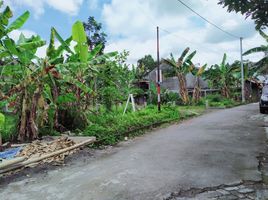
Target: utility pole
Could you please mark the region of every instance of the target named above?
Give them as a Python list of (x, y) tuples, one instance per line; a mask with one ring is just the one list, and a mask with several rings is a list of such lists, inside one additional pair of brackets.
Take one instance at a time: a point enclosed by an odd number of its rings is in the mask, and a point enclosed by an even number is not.
[(161, 104), (160, 89), (160, 63), (159, 48), (159, 28), (157, 25), (157, 87), (158, 103), (158, 110), (160, 113), (161, 109)]
[(244, 77), (244, 73), (243, 58), (243, 48), (242, 43), (243, 45), (242, 41), (243, 43), (243, 39), (244, 38), (240, 37), (240, 46), (241, 62), (241, 83), (242, 89), (241, 87), (242, 92), (241, 90), (242, 96), (242, 103), (246, 102), (245, 101), (245, 92)]

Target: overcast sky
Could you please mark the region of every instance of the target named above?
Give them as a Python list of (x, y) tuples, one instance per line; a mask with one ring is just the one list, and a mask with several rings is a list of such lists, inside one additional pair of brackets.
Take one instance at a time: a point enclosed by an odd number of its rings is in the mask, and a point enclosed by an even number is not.
[[(176, 0), (87, 0), (5, 0), (5, 3), (11, 6), (14, 11), (15, 16), (22, 14), (26, 9), (32, 13), (30, 18), (21, 31), (28, 35), (37, 34), (48, 41), (49, 37), (50, 29), (53, 25), (66, 39), (71, 33), (71, 26), (77, 20), (85, 21), (90, 16), (94, 16), (97, 20), (103, 24), (104, 30), (108, 36), (106, 51), (119, 51), (126, 50), (130, 51), (128, 63), (135, 64), (137, 60), (145, 55), (150, 54), (156, 58), (156, 26), (160, 26), (160, 56), (167, 58), (171, 52), (177, 56), (181, 53), (184, 48), (189, 47), (192, 51), (197, 49), (197, 54), (194, 59), (195, 63), (206, 64), (211, 65), (220, 62), (224, 53), (227, 53), (229, 62), (240, 59), (239, 50), (239, 40), (229, 36), (221, 32), (205, 22), (186, 8)], [(218, 0), (183, 0), (186, 3), (202, 15), (225, 30), (231, 33), (244, 38), (244, 50), (266, 43), (255, 30), (254, 22), (249, 19), (245, 20), (244, 16), (234, 13), (227, 13), (227, 11), (217, 4)], [(262, 53), (244, 58), (255, 61), (262, 57)], [(18, 38), (20, 31), (13, 31), (12, 38)], [(45, 47), (38, 51), (38, 55), (44, 55), (45, 51)]]

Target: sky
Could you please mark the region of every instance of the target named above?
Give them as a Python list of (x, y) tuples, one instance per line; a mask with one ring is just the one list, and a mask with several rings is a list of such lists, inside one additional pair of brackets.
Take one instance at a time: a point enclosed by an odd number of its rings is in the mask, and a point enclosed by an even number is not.
[[(137, 60), (149, 54), (156, 58), (156, 27), (159, 26), (160, 30), (160, 58), (168, 58), (171, 52), (177, 58), (186, 47), (190, 47), (191, 51), (197, 50), (197, 53), (193, 60), (197, 64), (201, 65), (206, 64), (210, 65), (221, 62), (224, 53), (227, 53), (229, 63), (240, 59), (240, 52), (239, 39), (230, 36), (216, 29), (212, 26), (190, 11), (176, 0), (133, 0), (129, 1), (125, 0), (4, 0), (5, 4), (10, 6), (14, 13), (14, 18), (20, 15), (27, 10), (31, 12), (31, 17), (19, 31), (13, 31), (10, 36), (17, 39), (22, 31), (27, 36), (39, 34), (43, 39), (49, 41), (50, 27), (55, 27), (60, 34), (65, 38), (70, 37), (72, 24), (78, 20), (86, 21), (89, 16), (94, 16), (98, 22), (102, 23), (104, 32), (108, 35), (105, 52), (126, 50), (130, 52), (128, 60), (128, 64), (136, 64)], [(218, 0), (184, 0), (189, 6), (198, 12), (203, 16), (223, 29), (239, 37), (243, 37), (243, 51), (266, 43), (255, 29), (254, 23), (251, 19), (247, 19), (239, 13), (228, 13), (226, 9), (217, 4)], [(256, 61), (262, 57), (262, 54), (256, 54), (243, 58)], [(37, 54), (40, 56), (45, 56), (46, 45), (38, 50)]]

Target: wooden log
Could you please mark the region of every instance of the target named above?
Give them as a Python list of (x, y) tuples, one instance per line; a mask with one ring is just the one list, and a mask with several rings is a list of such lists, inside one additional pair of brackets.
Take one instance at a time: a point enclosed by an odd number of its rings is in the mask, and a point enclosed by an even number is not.
[(0, 169), (3, 169), (12, 165), (25, 161), (27, 158), (25, 157), (20, 157), (16, 158), (9, 160), (4, 161), (1, 163), (0, 164)]
[[(33, 158), (25, 161), (23, 162), (18, 163), (15, 165), (12, 164), (8, 166), (11, 168), (7, 168), (3, 170), (0, 170), (0, 174), (4, 173), (17, 169), (28, 166), (29, 165), (33, 163), (39, 162), (43, 160), (66, 152), (69, 151), (76, 149), (80, 147), (94, 143), (96, 141), (96, 137), (93, 137), (89, 139), (80, 143), (74, 145), (70, 147), (68, 147), (64, 149), (58, 150), (58, 151), (43, 155), (43, 156), (37, 158)], [(7, 165), (6, 167), (8, 167)]]

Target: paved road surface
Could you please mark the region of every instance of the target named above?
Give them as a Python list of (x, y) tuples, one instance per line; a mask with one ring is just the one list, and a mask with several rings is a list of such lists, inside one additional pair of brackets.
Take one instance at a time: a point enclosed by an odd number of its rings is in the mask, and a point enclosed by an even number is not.
[(141, 200), (152, 199), (161, 199), (166, 195), (181, 188), (214, 186), (239, 180), (260, 180), (260, 175), (257, 170), (258, 163), (256, 157), (258, 153), (263, 151), (266, 138), (265, 130), (262, 126), (264, 115), (258, 114), (258, 104), (252, 104), (231, 109), (215, 111), (187, 121), (183, 123), (158, 130), (129, 142), (120, 145), (107, 154), (93, 158), (89, 161), (59, 169), (50, 171), (46, 174), (37, 174), (32, 177), (10, 183), (0, 189), (0, 199), (17, 199), (24, 200), (36, 199), (40, 200), (47, 199), (55, 200), (59, 199), (72, 200), (110, 200), (133, 199)]

